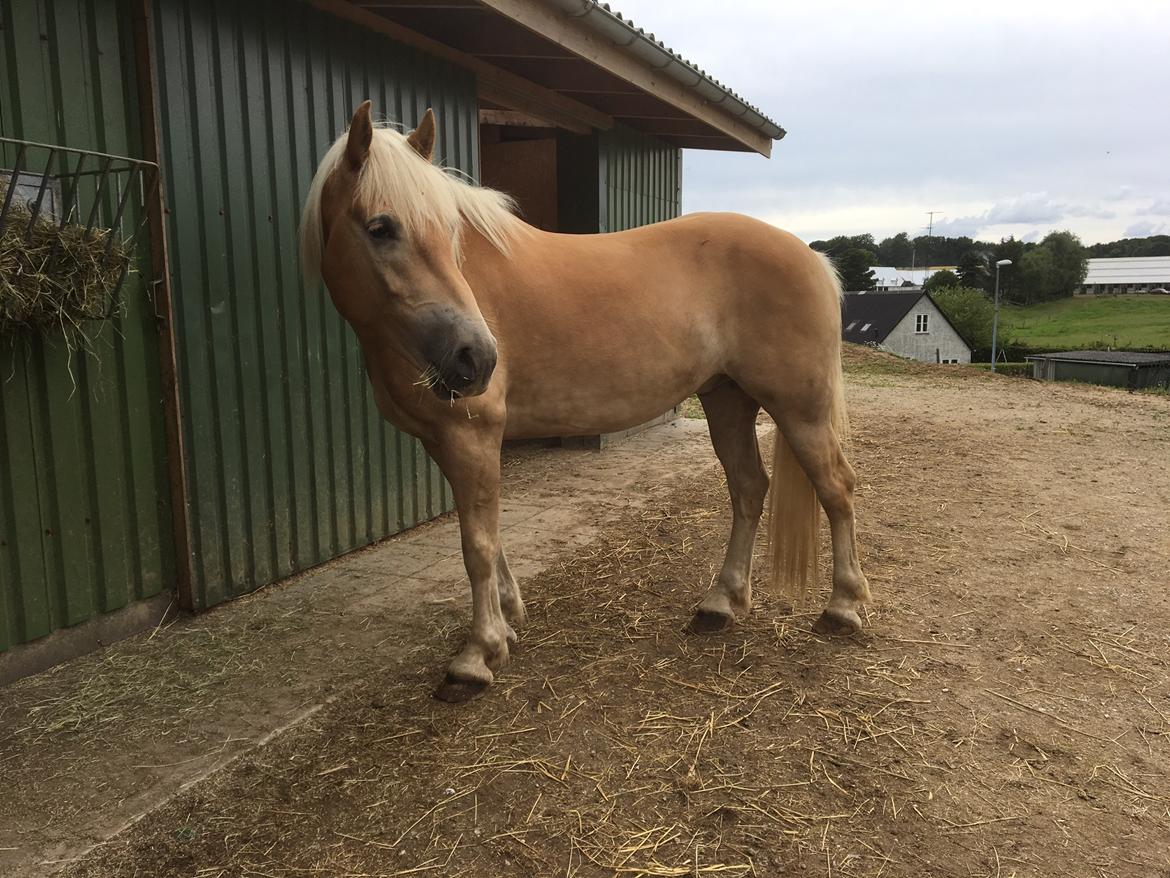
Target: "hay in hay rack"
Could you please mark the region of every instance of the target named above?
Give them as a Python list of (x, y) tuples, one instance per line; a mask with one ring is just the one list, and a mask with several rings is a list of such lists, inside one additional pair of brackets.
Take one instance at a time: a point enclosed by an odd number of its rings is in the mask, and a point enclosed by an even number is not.
[(134, 269), (136, 243), (147, 221), (147, 201), (158, 182), (158, 167), (150, 162), (108, 154), (0, 137), (0, 333), (29, 330), (42, 332), (55, 327), (81, 332), (84, 321), (108, 320), (120, 311), (122, 287)]

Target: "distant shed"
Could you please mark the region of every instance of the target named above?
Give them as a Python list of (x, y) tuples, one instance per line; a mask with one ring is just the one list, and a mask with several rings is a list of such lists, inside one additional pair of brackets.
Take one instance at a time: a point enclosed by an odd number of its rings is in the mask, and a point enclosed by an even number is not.
[(1170, 352), (1156, 353), (1116, 351), (1070, 351), (1027, 356), (1033, 367), (1033, 379), (1054, 381), (1075, 381), (1126, 388), (1131, 390), (1158, 387), (1170, 387)]

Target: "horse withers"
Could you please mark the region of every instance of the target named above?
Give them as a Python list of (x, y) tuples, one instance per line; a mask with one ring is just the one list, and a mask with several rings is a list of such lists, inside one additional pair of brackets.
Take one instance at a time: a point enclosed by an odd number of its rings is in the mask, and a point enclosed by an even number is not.
[(726, 471), (733, 512), (731, 535), (722, 570), (697, 609), (690, 628), (702, 634), (721, 630), (750, 609), (753, 544), (770, 482), (759, 452), (755, 424), (761, 406), (776, 421), (771, 527), (774, 579), (798, 598), (815, 582), (818, 500), (830, 520), (833, 551), (832, 594), (814, 627), (823, 634), (852, 633), (860, 628), (859, 607), (871, 597), (856, 554), (853, 502), (854, 474), (841, 448), (845, 419), (840, 354), (840, 286), (830, 262), (791, 235), (754, 219), (732, 214), (696, 214), (619, 233), (567, 236), (534, 229), (516, 215), (508, 195), (472, 184), (433, 163), (436, 123), (431, 110), (408, 136), (373, 124), (368, 100), (321, 161), (307, 196), (300, 233), (305, 273), (323, 278), (333, 302), (359, 338), (377, 406), (384, 418), (420, 439), (453, 488), (474, 606), (470, 634), (436, 694), (444, 700), (465, 701), (483, 692), (504, 663), (526, 611), (499, 537), (500, 449), (504, 439), (584, 435), (622, 430), (650, 419), (697, 392), (704, 408), (715, 452)]

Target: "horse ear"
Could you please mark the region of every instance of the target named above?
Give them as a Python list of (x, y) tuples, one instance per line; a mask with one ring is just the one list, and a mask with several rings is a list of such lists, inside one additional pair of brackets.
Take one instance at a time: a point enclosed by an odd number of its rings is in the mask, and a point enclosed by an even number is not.
[(367, 158), (372, 140), (371, 101), (366, 99), (355, 111), (349, 129), (346, 147), (346, 157), (352, 169), (357, 170), (363, 166)]
[(425, 113), (417, 128), (408, 135), (407, 140), (415, 151), (427, 161), (432, 161), (436, 132), (436, 125), (433, 110), (429, 107)]

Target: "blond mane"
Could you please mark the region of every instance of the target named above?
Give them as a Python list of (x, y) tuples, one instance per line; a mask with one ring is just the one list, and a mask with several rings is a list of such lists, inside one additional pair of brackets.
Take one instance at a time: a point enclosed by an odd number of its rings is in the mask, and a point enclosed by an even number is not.
[[(415, 151), (401, 132), (384, 125), (374, 129), (369, 155), (361, 171), (354, 194), (355, 203), (370, 214), (386, 209), (402, 224), (407, 234), (412, 236), (424, 228), (433, 226), (450, 235), (456, 260), (460, 259), (463, 225), (469, 224), (502, 252), (507, 252), (510, 240), (524, 225), (514, 212), (516, 204), (508, 194), (475, 185), (460, 170), (441, 167), (425, 160)], [(334, 142), (321, 161), (309, 189), (301, 218), (300, 237), (302, 266), (307, 278), (319, 277), (324, 243), (320, 209), (324, 183), (343, 159), (348, 133), (344, 133)]]

